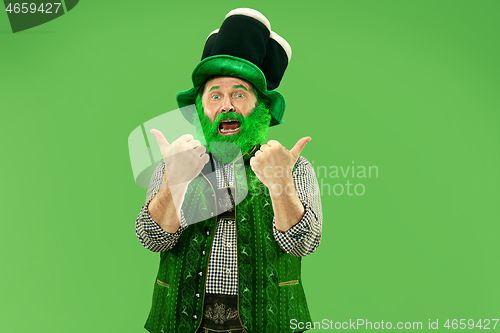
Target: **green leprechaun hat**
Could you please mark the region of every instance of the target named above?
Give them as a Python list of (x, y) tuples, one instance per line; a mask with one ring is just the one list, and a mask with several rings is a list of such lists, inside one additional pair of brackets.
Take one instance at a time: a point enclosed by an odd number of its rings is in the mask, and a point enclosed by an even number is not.
[(194, 104), (199, 90), (211, 76), (234, 76), (248, 81), (264, 96), (272, 117), (270, 126), (282, 123), (285, 106), (285, 101), (283, 96), (275, 90), (278, 86), (283, 76), (291, 56), (291, 46), (281, 37), (272, 31), (270, 24), (266, 17), (256, 10), (245, 8), (240, 8), (231, 11), (227, 14), (221, 27), (210, 34), (206, 41), (201, 61), (195, 68), (192, 74), (193, 87), (189, 90), (178, 93), (176, 97), (178, 105), (181, 109), (185, 118), (192, 123), (195, 116), (192, 110), (184, 107)]

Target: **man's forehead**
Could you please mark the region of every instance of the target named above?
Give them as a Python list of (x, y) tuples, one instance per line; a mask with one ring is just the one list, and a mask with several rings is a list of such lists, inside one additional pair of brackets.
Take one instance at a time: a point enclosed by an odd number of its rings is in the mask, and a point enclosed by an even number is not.
[(234, 88), (242, 88), (245, 90), (253, 90), (251, 84), (247, 81), (243, 79), (236, 77), (226, 76), (222, 76), (220, 77), (216, 77), (211, 79), (207, 81), (206, 86), (209, 90), (210, 91), (215, 90), (213, 89), (218, 89), (222, 86), (231, 86)]

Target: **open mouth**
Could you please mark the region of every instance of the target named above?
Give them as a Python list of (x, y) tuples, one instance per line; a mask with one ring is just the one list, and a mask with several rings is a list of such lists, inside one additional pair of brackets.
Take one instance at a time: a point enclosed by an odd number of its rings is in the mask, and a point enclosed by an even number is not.
[(241, 127), (241, 125), (239, 121), (234, 119), (228, 119), (220, 121), (218, 129), (219, 134), (224, 135), (231, 135), (236, 133), (240, 131)]

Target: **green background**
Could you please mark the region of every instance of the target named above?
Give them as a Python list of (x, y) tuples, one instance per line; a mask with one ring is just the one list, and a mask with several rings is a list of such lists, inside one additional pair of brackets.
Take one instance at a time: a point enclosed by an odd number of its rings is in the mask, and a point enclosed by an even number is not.
[[(426, 329), (428, 321), (439, 319), (440, 331), (446, 319), (500, 318), (500, 194), (499, 113), (500, 3), (496, 1), (392, 1), (386, 0), (278, 2), (254, 1), (215, 2), (211, 1), (131, 1), (109, 2), (81, 1), (70, 13), (38, 27), (12, 34), (6, 13), (0, 14), (0, 168), (0, 332), (141, 332), (149, 310), (159, 256), (143, 248), (134, 233), (134, 222), (145, 199), (146, 190), (135, 186), (128, 154), (127, 138), (130, 132), (145, 121), (175, 108), (175, 93), (190, 88), (190, 74), (199, 60), (206, 36), (220, 25), (227, 11), (241, 6), (259, 9), (271, 22), (272, 28), (292, 45), (293, 56), (279, 90), (288, 101), (284, 124), (270, 130), (269, 137), (290, 148), (303, 136), (312, 136), (302, 154), (316, 166), (378, 166), (378, 178), (363, 179), (351, 176), (335, 178), (320, 176), (324, 221), (322, 243), (315, 253), (303, 259), (303, 280), (313, 320), (347, 321), (362, 318), (374, 322), (421, 321)], [(348, 182), (366, 186), (364, 196), (328, 194), (327, 187)]]

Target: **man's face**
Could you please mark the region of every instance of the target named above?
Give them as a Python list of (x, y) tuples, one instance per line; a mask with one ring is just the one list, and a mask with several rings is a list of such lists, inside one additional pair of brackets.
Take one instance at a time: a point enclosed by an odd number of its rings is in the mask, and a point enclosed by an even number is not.
[[(232, 112), (236, 112), (245, 118), (252, 112), (256, 105), (257, 99), (252, 86), (249, 82), (239, 78), (226, 76), (214, 78), (206, 82), (202, 97), (202, 103), (205, 115), (213, 122), (219, 114)], [(218, 125), (218, 131), (220, 135), (233, 135), (237, 133), (241, 130), (241, 125), (239, 121), (235, 119), (224, 119)]]
[(196, 100), (196, 107), (200, 122), (195, 123), (196, 133), (195, 137), (199, 140), (207, 143), (207, 150), (224, 163), (230, 162), (237, 158), (239, 153), (243, 154), (251, 151), (254, 146), (263, 142), (267, 134), (271, 119), (271, 114), (264, 101), (258, 100), (257, 95), (250, 83), (242, 79), (224, 76), (212, 79), (207, 81), (202, 96), (198, 96)]

